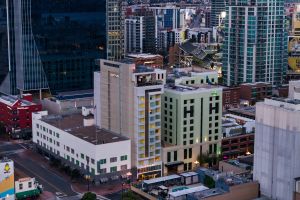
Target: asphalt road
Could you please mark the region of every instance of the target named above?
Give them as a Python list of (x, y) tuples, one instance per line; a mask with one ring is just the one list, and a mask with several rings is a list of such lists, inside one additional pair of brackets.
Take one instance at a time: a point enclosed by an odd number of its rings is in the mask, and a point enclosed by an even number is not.
[(50, 170), (38, 163), (37, 163), (25, 154), (18, 154), (21, 152), (30, 149), (31, 145), (27, 143), (14, 144), (5, 142), (0, 142), (0, 153), (2, 156), (6, 156), (14, 161), (15, 168), (23, 172), (27, 175), (31, 177), (35, 177), (39, 183), (43, 185), (45, 191), (53, 192), (54, 194), (58, 192), (62, 193), (68, 196), (73, 196), (77, 194), (71, 189), (71, 184), (62, 178), (54, 172)]

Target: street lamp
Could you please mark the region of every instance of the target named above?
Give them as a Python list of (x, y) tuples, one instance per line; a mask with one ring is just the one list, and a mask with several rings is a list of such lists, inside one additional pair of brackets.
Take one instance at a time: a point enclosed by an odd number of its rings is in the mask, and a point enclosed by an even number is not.
[(195, 169), (198, 167), (199, 163), (199, 161), (197, 159), (194, 163), (195, 165)]
[(90, 177), (91, 179), (90, 175), (86, 174), (88, 175), (85, 175), (85, 179), (87, 180), (88, 190), (89, 193), (89, 187)]
[(126, 173), (128, 183), (130, 184), (131, 183), (132, 173), (130, 171)]

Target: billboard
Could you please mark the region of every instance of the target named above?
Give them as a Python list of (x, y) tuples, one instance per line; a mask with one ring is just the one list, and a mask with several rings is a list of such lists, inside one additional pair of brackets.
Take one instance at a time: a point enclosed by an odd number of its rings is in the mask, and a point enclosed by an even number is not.
[(0, 161), (0, 199), (10, 200), (14, 200), (14, 168), (13, 161), (9, 160), (7, 161)]
[(300, 36), (289, 36), (288, 41), (288, 64), (290, 69), (294, 71), (300, 71)]

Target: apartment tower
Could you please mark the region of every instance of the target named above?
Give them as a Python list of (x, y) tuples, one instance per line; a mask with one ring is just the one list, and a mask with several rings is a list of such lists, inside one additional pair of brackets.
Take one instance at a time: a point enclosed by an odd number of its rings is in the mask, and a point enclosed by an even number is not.
[(161, 176), (161, 170), (162, 166), (161, 157), (161, 96), (163, 92), (163, 86), (166, 74), (165, 70), (155, 69), (143, 66), (137, 66), (129, 61), (119, 62), (104, 60), (100, 60), (101, 71), (95, 79), (95, 88), (98, 92), (95, 93), (95, 104), (97, 112), (97, 118), (98, 126), (116, 133), (122, 134), (131, 139), (132, 145), (132, 166), (137, 167), (137, 177), (140, 179), (151, 178)]
[(285, 26), (284, 0), (276, 0), (264, 1), (260, 0), (256, 1), (242, 1), (238, 0), (229, 2), (226, 8), (227, 15), (225, 21), (225, 40), (223, 48), (223, 73), (224, 83), (228, 86), (237, 85), (246, 82), (268, 82), (274, 85), (279, 85), (283, 83), (283, 78), (286, 72), (287, 60), (287, 34)]

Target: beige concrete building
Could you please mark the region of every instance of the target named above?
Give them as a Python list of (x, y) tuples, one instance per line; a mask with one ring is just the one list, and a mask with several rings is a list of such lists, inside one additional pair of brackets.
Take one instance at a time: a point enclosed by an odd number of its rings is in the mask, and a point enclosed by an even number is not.
[(166, 77), (165, 70), (156, 69), (143, 66), (137, 66), (127, 59), (122, 62), (117, 62), (105, 60), (100, 60), (101, 73), (95, 73), (95, 96), (96, 118), (96, 122), (99, 127), (121, 134), (131, 139), (132, 145), (132, 166), (137, 167), (137, 177), (141, 179), (161, 176), (161, 98)]

